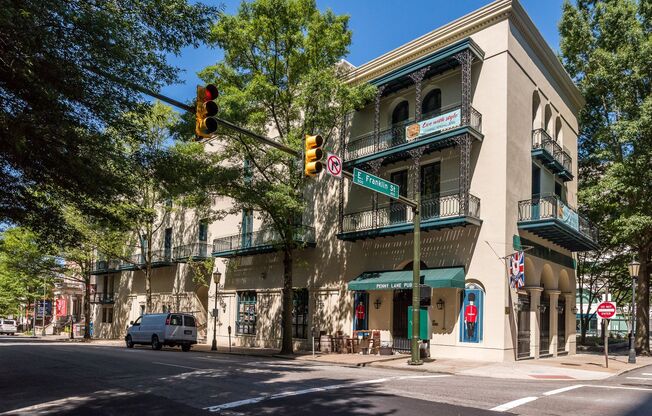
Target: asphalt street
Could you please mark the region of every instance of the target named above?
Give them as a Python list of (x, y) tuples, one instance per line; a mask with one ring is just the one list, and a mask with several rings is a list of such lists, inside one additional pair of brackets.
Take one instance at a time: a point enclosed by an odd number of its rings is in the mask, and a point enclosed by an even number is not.
[(327, 415), (492, 415), (498, 414), (600, 416), (652, 416), (652, 366), (599, 382), (535, 380), (511, 380), (371, 368), (355, 368), (291, 360), (196, 352), (183, 353), (178, 349), (166, 348), (156, 351), (143, 347), (132, 349), (76, 343), (49, 343), (15, 337), (0, 337), (0, 415), (43, 415), (47, 414), (84, 415), (176, 414), (269, 415), (274, 414), (310, 416)]

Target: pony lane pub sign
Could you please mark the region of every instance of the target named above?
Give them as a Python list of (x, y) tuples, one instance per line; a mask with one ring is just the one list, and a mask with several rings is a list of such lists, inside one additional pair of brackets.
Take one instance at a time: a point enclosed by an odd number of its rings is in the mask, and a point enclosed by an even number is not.
[(461, 111), (458, 107), (458, 109), (419, 122), (406, 127), (406, 136), (407, 140), (413, 140), (426, 135), (461, 126)]

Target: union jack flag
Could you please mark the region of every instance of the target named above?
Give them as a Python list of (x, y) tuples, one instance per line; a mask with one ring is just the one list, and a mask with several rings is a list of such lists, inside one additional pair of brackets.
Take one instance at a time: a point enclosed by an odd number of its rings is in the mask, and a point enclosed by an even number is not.
[(525, 286), (524, 273), (524, 251), (519, 251), (510, 256), (510, 286), (513, 288), (518, 289)]

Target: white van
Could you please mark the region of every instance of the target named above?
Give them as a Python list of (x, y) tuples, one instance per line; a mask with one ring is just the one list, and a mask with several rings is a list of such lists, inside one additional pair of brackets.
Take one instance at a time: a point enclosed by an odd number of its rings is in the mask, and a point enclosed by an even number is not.
[(17, 330), (16, 323), (16, 321), (12, 319), (6, 319), (0, 318), (0, 335), (3, 334), (14, 335)]
[(193, 315), (181, 313), (162, 313), (160, 314), (147, 314), (140, 317), (135, 321), (132, 321), (125, 338), (127, 348), (132, 348), (136, 344), (151, 345), (153, 349), (160, 350), (163, 345), (174, 347), (179, 344), (183, 351), (189, 351), (192, 345), (197, 343), (197, 334), (196, 321)]

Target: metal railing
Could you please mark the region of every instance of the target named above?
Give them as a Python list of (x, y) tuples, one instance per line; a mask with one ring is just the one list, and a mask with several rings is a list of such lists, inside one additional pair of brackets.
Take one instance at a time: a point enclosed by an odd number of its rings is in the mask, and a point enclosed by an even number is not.
[[(346, 143), (345, 160), (351, 160), (392, 148), (403, 144), (407, 142), (406, 135), (406, 127), (416, 122), (412, 118), (405, 121), (395, 124), (388, 128), (380, 131), (377, 138), (373, 131), (357, 136)], [(480, 133), (482, 129), (482, 114), (472, 107), (470, 107), (469, 122), (467, 126), (461, 121), (460, 126), (450, 127), (452, 128), (468, 126), (473, 128)], [(427, 113), (422, 115), (421, 121), (436, 117), (457, 110), (461, 110), (460, 104), (456, 104), (439, 110)], [(433, 132), (429, 134), (436, 134), (444, 130), (437, 132)], [(418, 137), (413, 140), (419, 140), (422, 138)]]
[(174, 253), (173, 255), (174, 259), (197, 258), (207, 258), (211, 257), (211, 244), (206, 242), (197, 242), (194, 243), (177, 246), (174, 249)]
[(546, 195), (528, 200), (519, 201), (518, 208), (518, 221), (533, 221), (543, 219), (555, 219), (560, 221), (577, 231), (595, 243), (598, 239), (598, 229), (587, 219), (577, 213), (577, 211), (571, 208), (555, 195)]
[[(391, 203), (381, 205), (376, 209), (371, 209), (345, 214), (343, 220), (343, 232), (352, 232), (380, 228), (392, 225), (411, 223), (413, 220), (413, 212), (404, 205), (399, 203), (389, 202)], [(459, 193), (452, 193), (435, 198), (431, 198), (422, 200), (421, 205), (421, 222), (441, 218), (441, 219), (458, 217), (467, 215), (467, 216), (480, 219), (480, 199), (474, 195), (468, 194), (468, 213), (464, 212)]]
[(541, 149), (547, 153), (562, 166), (565, 171), (572, 174), (572, 159), (568, 150), (564, 148), (560, 145), (549, 135), (545, 129), (540, 128), (532, 131), (532, 149)]
[(108, 260), (104, 259), (100, 259), (95, 262), (93, 271), (97, 272), (98, 271), (119, 270), (120, 266), (120, 260), (114, 259), (110, 259)]
[[(172, 255), (172, 250), (168, 248), (169, 249), (153, 250), (151, 253), (151, 264), (169, 263), (173, 262)], [(144, 255), (139, 253), (140, 254), (134, 254), (126, 257), (125, 261), (122, 262), (120, 267), (123, 269), (138, 267), (143, 267), (146, 263), (146, 259)]]
[[(263, 246), (278, 245), (282, 243), (282, 239), (279, 233), (274, 229), (270, 227), (249, 233), (242, 233), (216, 238), (213, 242), (213, 253), (217, 253), (229, 251), (253, 248)], [(315, 243), (315, 231), (313, 227), (301, 225), (302, 226), (296, 226), (294, 230), (293, 241), (301, 243)]]
[(91, 299), (91, 303), (98, 303), (102, 304), (113, 303), (115, 302), (115, 293), (111, 292), (103, 293), (105, 292), (97, 292), (92, 295)]

